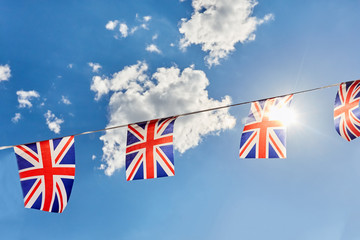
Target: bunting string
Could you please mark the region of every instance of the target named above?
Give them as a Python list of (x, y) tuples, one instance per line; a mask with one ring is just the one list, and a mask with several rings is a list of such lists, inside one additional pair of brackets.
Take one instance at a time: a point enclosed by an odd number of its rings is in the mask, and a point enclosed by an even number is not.
[[(316, 91), (320, 90), (337, 86), (338, 86), (342, 83), (336, 83), (338, 84), (333, 84), (315, 88), (303, 90), (276, 96), (255, 100), (237, 103), (211, 108), (204, 109), (196, 111), (165, 117), (162, 118), (171, 118), (176, 117), (187, 116), (201, 113), (206, 112), (218, 110), (232, 107), (244, 105), (249, 104), (256, 101), (263, 101), (269, 99), (275, 98), (284, 97), (288, 95), (294, 95), (301, 94), (309, 92)], [(87, 131), (71, 135), (63, 136), (65, 137), (58, 137), (61, 138), (75, 136), (85, 135), (99, 132), (111, 130), (126, 127), (130, 125), (136, 124), (153, 120), (155, 119), (150, 119), (152, 120), (146, 120), (138, 122), (124, 124), (105, 128), (97, 130)], [(15, 144), (17, 145), (1, 146), (0, 145), (0, 150), (3, 150), (11, 148), (21, 144)], [(25, 143), (28, 144), (32, 144), (30, 143)], [(34, 143), (36, 142), (31, 142)]]

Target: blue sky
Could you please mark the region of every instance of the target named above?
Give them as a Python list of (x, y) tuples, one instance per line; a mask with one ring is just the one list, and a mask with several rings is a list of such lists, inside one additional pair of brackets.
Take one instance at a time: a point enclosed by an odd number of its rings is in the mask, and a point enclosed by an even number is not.
[[(255, 6), (249, 0), (179, 1), (65, 1), (59, 2), (2, 0), (0, 6), (0, 99), (2, 103), (0, 123), (0, 145), (13, 145), (59, 137), (119, 124), (182, 113), (224, 104), (259, 99), (359, 78), (359, 1), (261, 1)], [(0, 151), (1, 164), (0, 173), (0, 238), (5, 239), (182, 239), (307, 239), (349, 240), (360, 238), (360, 195), (358, 189), (360, 170), (358, 139), (348, 143), (336, 133), (333, 124), (333, 105), (337, 87), (295, 96), (292, 105), (298, 116), (298, 123), (289, 127), (287, 134), (287, 159), (238, 160), (238, 151), (243, 122), (249, 111), (250, 104), (225, 111), (178, 119), (175, 125), (175, 177), (140, 181), (126, 182), (123, 156), (124, 130), (75, 137), (76, 165), (76, 176), (70, 200), (63, 214), (53, 214), (24, 208), (15, 155), (12, 149)]]

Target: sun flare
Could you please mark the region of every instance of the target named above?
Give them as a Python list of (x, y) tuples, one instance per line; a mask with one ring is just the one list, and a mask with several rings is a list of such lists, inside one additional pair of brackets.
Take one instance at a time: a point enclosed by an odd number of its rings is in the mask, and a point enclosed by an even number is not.
[(284, 108), (271, 110), (269, 114), (269, 119), (272, 120), (276, 120), (280, 121), (286, 126), (293, 125), (296, 123), (297, 119), (297, 115), (295, 111), (291, 108), (286, 107)]

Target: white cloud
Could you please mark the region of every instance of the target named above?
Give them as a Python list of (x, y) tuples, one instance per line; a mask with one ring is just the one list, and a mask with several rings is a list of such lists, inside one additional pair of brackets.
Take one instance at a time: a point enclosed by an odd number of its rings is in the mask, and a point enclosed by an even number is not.
[(258, 26), (274, 18), (273, 15), (269, 14), (262, 19), (252, 16), (254, 7), (258, 4), (256, 0), (193, 0), (192, 4), (194, 11), (190, 19), (183, 19), (179, 31), (183, 36), (180, 42), (181, 49), (184, 49), (192, 44), (198, 44), (202, 46), (202, 50), (209, 53), (205, 58), (206, 62), (210, 66), (219, 64), (219, 60), (226, 57), (230, 53), (235, 50), (235, 44), (239, 42), (244, 43), (255, 39), (255, 31)]
[(133, 34), (139, 29), (138, 26), (136, 26), (132, 28), (131, 29), (129, 33), (131, 36)]
[(29, 101), (34, 98), (39, 98), (40, 96), (38, 92), (33, 90), (29, 91), (25, 91), (21, 90), (19, 91), (16, 92), (16, 93), (18, 96), (19, 107), (21, 108), (25, 108), (26, 107), (30, 108), (32, 107), (32, 103)]
[(8, 81), (11, 76), (11, 70), (9, 65), (7, 64), (5, 65), (0, 65), (0, 81)]
[[(120, 37), (125, 38), (129, 35), (129, 28), (126, 23), (122, 22), (121, 24), (120, 21), (116, 20), (112, 21), (110, 21), (105, 25), (106, 29), (113, 31), (115, 30), (118, 25), (119, 27)], [(119, 38), (119, 35), (117, 35), (113, 36), (117, 39)], [(133, 34), (136, 30), (132, 31), (131, 30), (130, 34)]]
[(92, 80), (91, 90), (97, 93), (95, 99), (98, 100), (102, 97), (101, 96), (109, 93), (110, 90), (116, 92), (126, 88), (130, 85), (135, 89), (137, 87), (136, 80), (146, 81), (147, 76), (144, 72), (148, 69), (148, 65), (142, 62), (138, 62), (136, 65), (126, 66), (123, 70), (113, 74), (112, 79), (104, 78), (99, 77), (101, 76), (94, 76)]
[(105, 26), (106, 29), (110, 30), (114, 30), (118, 24), (120, 22), (117, 20), (113, 20), (115, 21), (109, 21)]
[(104, 95), (108, 93), (110, 89), (110, 81), (107, 79), (103, 79), (99, 76), (94, 76), (92, 79), (91, 90), (96, 92), (95, 100), (99, 100), (100, 99), (102, 95)]
[(67, 105), (70, 105), (71, 103), (71, 102), (67, 97), (63, 96), (62, 95), (61, 102)]
[(88, 65), (92, 68), (92, 72), (98, 72), (100, 68), (101, 70), (102, 66), (98, 63), (89, 62)]
[(141, 23), (140, 24), (136, 26), (129, 27), (125, 22), (120, 22), (119, 20), (109, 21), (105, 26), (106, 29), (113, 31), (115, 30), (118, 25), (119, 27), (119, 33), (117, 33), (113, 36), (117, 39), (121, 38), (125, 38), (133, 34), (138, 30), (141, 28), (148, 30), (148, 23), (151, 19), (151, 16), (144, 16), (143, 18), (139, 18), (139, 16), (140, 15), (136, 14), (136, 20)]
[(142, 28), (148, 30), (149, 29), (147, 24), (144, 23), (140, 25)]
[(74, 68), (73, 67), (73, 63), (72, 65), (71, 63), (66, 66), (70, 69)]
[(152, 40), (156, 40), (158, 38), (158, 34), (154, 34), (152, 38)]
[(44, 115), (44, 116), (46, 120), (46, 124), (47, 124), (49, 129), (55, 133), (57, 134), (60, 133), (61, 128), (60, 125), (61, 124), (65, 121), (62, 119), (57, 118), (49, 109)]
[(96, 155), (92, 155), (92, 160), (95, 160), (96, 159)]
[(128, 27), (125, 23), (121, 23), (119, 27), (119, 32), (120, 32), (122, 37), (124, 37), (124, 38), (128, 36)]
[(152, 18), (151, 16), (144, 16), (143, 19), (145, 22), (149, 22)]
[[(182, 72), (178, 67), (162, 68), (158, 68), (156, 72), (151, 76), (146, 73), (148, 67), (145, 62), (140, 62), (131, 66), (127, 66), (122, 70), (114, 74), (110, 78), (95, 76), (91, 86), (91, 90), (95, 91), (97, 101), (103, 94), (111, 92), (109, 104), (109, 122), (107, 127), (161, 117), (163, 117), (202, 109), (230, 104), (231, 100), (229, 96), (225, 96), (221, 101), (209, 98), (206, 88), (210, 84), (204, 72), (200, 70), (196, 70), (191, 67), (185, 68)], [(218, 133), (222, 130), (234, 127), (236, 121), (234, 117), (229, 114), (227, 109), (213, 112), (208, 112), (185, 117), (181, 117), (176, 121), (174, 134), (175, 138), (174, 145), (176, 150), (182, 153), (188, 149), (197, 146), (205, 135), (212, 133)], [(99, 138), (104, 142), (102, 159), (105, 164), (100, 166), (100, 169), (104, 169), (107, 175), (112, 175), (115, 170), (123, 167), (125, 159), (126, 128), (108, 131)]]
[(174, 43), (170, 43), (170, 46), (173, 47), (176, 45)]
[(161, 54), (161, 52), (155, 44), (151, 44), (146, 47), (146, 51), (151, 52), (155, 52), (159, 54)]
[(15, 113), (15, 116), (10, 120), (14, 123), (17, 123), (21, 118), (21, 114), (19, 113)]

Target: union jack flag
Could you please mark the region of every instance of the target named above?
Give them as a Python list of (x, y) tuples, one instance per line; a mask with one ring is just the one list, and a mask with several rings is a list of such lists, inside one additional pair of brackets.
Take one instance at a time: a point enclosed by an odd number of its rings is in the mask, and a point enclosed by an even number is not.
[(334, 122), (336, 130), (342, 137), (348, 141), (350, 141), (360, 136), (360, 111), (359, 107), (360, 93), (360, 80), (355, 81), (342, 83), (341, 83), (335, 99), (334, 110)]
[(75, 171), (75, 159), (74, 136), (67, 137), (49, 140), (23, 145), (19, 145), (14, 147), (15, 154), (17, 158), (20, 178), (24, 199), (24, 204), (25, 208), (31, 208), (44, 211), (61, 213), (65, 208), (69, 199), (74, 181)]
[(293, 95), (288, 95), (288, 96), (252, 102), (250, 112), (245, 125), (241, 138), (239, 154), (239, 158), (286, 158), (286, 128), (284, 122), (279, 119), (274, 113), (280, 112), (288, 108), (291, 102)]
[(146, 179), (173, 176), (175, 175), (174, 168), (173, 143), (173, 128), (176, 117), (169, 118), (153, 120), (136, 124), (128, 125), (126, 155), (126, 177), (128, 181), (139, 179)]

